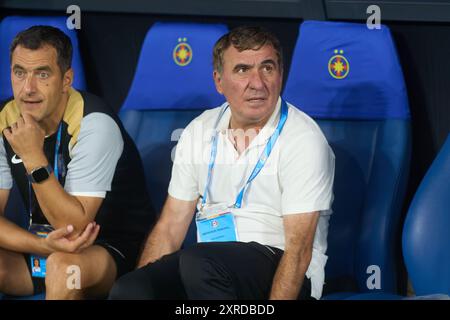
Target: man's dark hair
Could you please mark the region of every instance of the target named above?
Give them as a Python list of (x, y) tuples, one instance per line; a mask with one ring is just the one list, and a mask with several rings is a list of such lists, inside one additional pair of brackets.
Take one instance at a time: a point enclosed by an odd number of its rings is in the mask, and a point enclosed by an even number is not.
[(222, 72), (224, 63), (223, 58), (224, 53), (231, 45), (240, 52), (247, 50), (258, 50), (266, 45), (270, 45), (275, 49), (277, 56), (279, 69), (282, 70), (283, 66), (283, 56), (281, 44), (276, 36), (271, 32), (262, 27), (256, 26), (242, 26), (234, 29), (220, 38), (216, 43), (213, 50), (213, 68), (220, 73)]
[(70, 69), (72, 61), (72, 44), (70, 38), (63, 32), (57, 28), (49, 26), (43, 26), (34, 26), (18, 33), (12, 42), (10, 48), (10, 61), (12, 61), (12, 55), (17, 46), (20, 46), (32, 50), (37, 50), (47, 45), (56, 49), (57, 55), (57, 63), (63, 75), (68, 69)]

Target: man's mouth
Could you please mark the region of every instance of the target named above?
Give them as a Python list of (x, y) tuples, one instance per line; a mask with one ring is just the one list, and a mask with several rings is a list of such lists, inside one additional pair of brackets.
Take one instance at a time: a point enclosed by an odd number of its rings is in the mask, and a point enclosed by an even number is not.
[(31, 105), (30, 106), (39, 104), (43, 102), (43, 100), (23, 100), (21, 101), (27, 105)]
[(255, 102), (267, 100), (266, 99), (265, 97), (251, 97), (253, 98), (248, 98), (247, 101), (251, 102)]

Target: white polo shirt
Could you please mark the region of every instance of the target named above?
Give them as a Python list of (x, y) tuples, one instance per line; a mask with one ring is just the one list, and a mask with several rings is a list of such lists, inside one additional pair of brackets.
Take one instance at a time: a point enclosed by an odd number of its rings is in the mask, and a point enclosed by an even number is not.
[[(320, 216), (314, 240), (312, 260), (306, 274), (311, 279), (312, 287), (311, 296), (320, 299), (322, 292), (327, 244), (328, 223), (333, 199), (334, 155), (319, 127), (311, 118), (288, 103), (288, 117), (284, 127), (265, 165), (258, 175), (248, 186), (244, 195), (241, 209), (231, 209), (235, 217), (238, 240), (244, 242), (256, 241), (261, 244), (277, 247), (284, 250), (285, 244), (283, 221), (283, 216), (288, 215), (320, 211)], [(203, 196), (207, 178), (213, 135), (218, 132), (217, 154), (206, 203), (212, 204), (221, 203), (233, 206), (241, 189), (247, 181), (268, 140), (278, 125), (280, 114), (281, 99), (279, 99), (276, 108), (266, 124), (244, 152), (239, 156), (227, 133), (231, 115), (230, 107), (226, 110), (214, 131), (214, 126), (224, 105), (204, 112), (190, 123), (183, 132), (176, 148), (174, 163), (168, 192), (172, 197), (182, 200), (191, 201)]]

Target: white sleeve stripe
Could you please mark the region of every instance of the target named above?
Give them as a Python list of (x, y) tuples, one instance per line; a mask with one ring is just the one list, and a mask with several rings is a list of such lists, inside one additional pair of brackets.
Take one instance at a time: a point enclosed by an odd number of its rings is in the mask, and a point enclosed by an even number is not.
[(70, 195), (75, 196), (90, 197), (105, 198), (106, 196), (106, 192), (69, 192)]

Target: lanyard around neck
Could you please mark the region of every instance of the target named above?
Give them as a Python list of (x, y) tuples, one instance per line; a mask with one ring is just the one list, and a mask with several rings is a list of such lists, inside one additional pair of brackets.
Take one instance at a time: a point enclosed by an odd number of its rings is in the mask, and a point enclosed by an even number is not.
[[(60, 168), (61, 163), (60, 162), (60, 147), (61, 143), (62, 127), (62, 122), (61, 122), (58, 127), (56, 143), (55, 144), (54, 164), (53, 167), (54, 174), (58, 181), (61, 181), (60, 173), (62, 170), (62, 168)], [(29, 224), (31, 227), (32, 221), (32, 189), (31, 182), (28, 182), (29, 188)]]
[[(250, 176), (245, 184), (242, 188), (237, 197), (234, 206), (236, 208), (241, 208), (243, 197), (246, 189), (251, 182), (259, 173), (264, 166), (284, 126), (287, 119), (288, 111), (287, 103), (283, 100), (281, 100), (281, 108), (280, 119), (277, 127), (274, 132), (269, 139), (254, 168)], [(217, 153), (217, 148), (218, 132), (216, 132), (214, 136), (213, 136), (210, 159), (208, 167), (208, 172), (207, 179), (204, 192), (202, 199), (201, 208), (206, 204), (208, 190), (211, 183), (212, 174), (214, 166)], [(215, 124), (214, 129), (216, 130), (219, 122), (225, 111), (229, 107), (226, 105), (221, 111)]]

